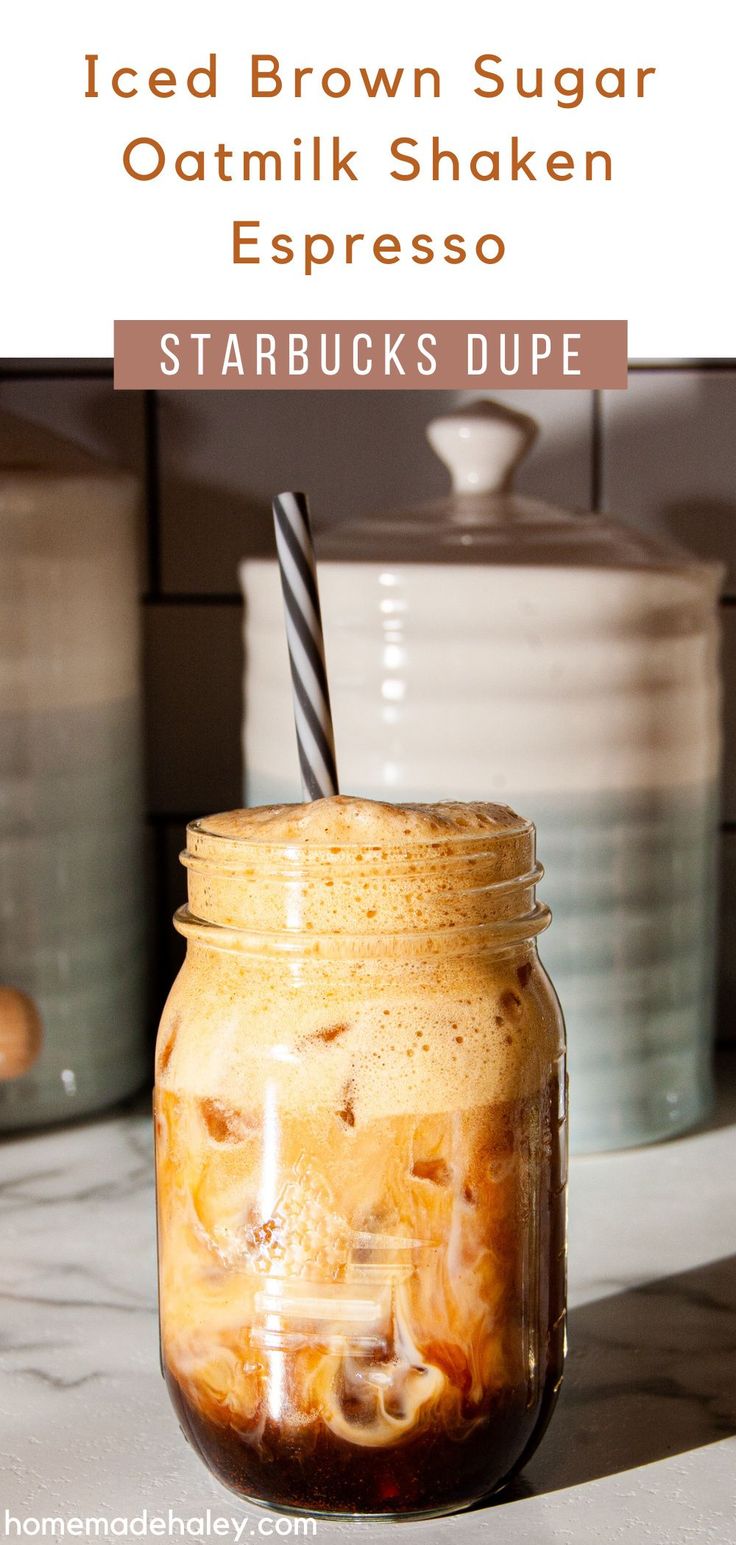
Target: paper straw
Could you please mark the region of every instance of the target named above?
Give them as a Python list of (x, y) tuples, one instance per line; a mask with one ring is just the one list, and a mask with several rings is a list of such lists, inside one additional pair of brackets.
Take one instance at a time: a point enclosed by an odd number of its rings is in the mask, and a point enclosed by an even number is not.
[(296, 733), (304, 799), (311, 800), (338, 794), (334, 740), (313, 540), (306, 496), (299, 492), (284, 492), (273, 499), (274, 525), (284, 604), (286, 630), (291, 670)]

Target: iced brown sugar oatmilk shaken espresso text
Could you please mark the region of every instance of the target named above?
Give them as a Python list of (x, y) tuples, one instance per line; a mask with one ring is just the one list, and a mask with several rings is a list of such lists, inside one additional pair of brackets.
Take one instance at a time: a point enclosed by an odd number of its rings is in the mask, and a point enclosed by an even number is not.
[(176, 921), (188, 941), (187, 957), (164, 1012), (158, 1043), (156, 1106), (162, 1344), (166, 1379), (184, 1429), (213, 1472), (241, 1494), (282, 1506), (337, 1513), (436, 1513), (468, 1504), (501, 1484), (535, 1447), (549, 1417), (561, 1375), (564, 1339), (564, 1032), (556, 999), (537, 957), (535, 939), (548, 917), (535, 898), (534, 827), (503, 807), (484, 805), (391, 806), (337, 797), (307, 805), (231, 812), (194, 823), (187, 833), (189, 904)]

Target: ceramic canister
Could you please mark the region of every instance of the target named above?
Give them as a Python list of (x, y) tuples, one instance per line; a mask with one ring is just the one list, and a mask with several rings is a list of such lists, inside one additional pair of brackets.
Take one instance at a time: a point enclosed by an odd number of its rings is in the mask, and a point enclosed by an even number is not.
[(42, 1051), (28, 1071), (14, 1077), (15, 1066), (0, 1067), (0, 1128), (7, 1129), (81, 1115), (112, 1102), (139, 1086), (146, 1072), (143, 999), (142, 819), (138, 599), (135, 522), (138, 488), (132, 476), (115, 473), (77, 449), (29, 425), (0, 418), (0, 1047), (24, 1018), (40, 1024)]
[[(452, 470), (453, 495), (440, 505), (328, 529), (318, 541), (320, 584), (342, 791), (391, 800), (452, 798), (504, 800), (535, 821), (555, 924), (540, 951), (558, 988), (568, 1024), (573, 1145), (579, 1152), (631, 1145), (681, 1131), (699, 1119), (709, 1103), (714, 975), (715, 868), (719, 755), (718, 598), (721, 570), (610, 519), (574, 513), (510, 493), (511, 473), (536, 432), (532, 421), (498, 404), (479, 400), (429, 425), (429, 440)], [(300, 798), (279, 578), (275, 562), (256, 560), (241, 565), (245, 604), (245, 756), (248, 803), (256, 804)]]

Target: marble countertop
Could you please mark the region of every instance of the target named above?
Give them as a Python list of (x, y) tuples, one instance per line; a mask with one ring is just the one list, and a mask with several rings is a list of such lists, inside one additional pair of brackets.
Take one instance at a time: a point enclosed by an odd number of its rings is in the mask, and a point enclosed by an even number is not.
[[(732, 1055), (721, 1070), (719, 1107), (706, 1127), (693, 1135), (651, 1148), (572, 1161), (570, 1206), (570, 1355), (561, 1401), (549, 1433), (513, 1491), (497, 1502), (445, 1520), (404, 1524), (405, 1536), (475, 1545), (485, 1539), (508, 1545), (701, 1545), (736, 1545), (736, 1204), (736, 1064)], [(8, 1140), (0, 1146), (0, 1472), (0, 1533), (18, 1538), (15, 1520), (105, 1518), (114, 1534), (153, 1535), (150, 1520), (162, 1518), (162, 1537), (209, 1535), (218, 1517), (224, 1540), (277, 1536), (285, 1520), (241, 1505), (213, 1481), (181, 1437), (158, 1370), (150, 1123), (141, 1107), (84, 1125)], [(316, 1537), (386, 1538), (391, 1524), (318, 1521)]]

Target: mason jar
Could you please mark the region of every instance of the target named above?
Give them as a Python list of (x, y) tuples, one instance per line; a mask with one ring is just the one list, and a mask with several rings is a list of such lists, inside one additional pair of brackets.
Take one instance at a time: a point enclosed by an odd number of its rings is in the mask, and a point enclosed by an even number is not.
[(186, 959), (165, 1008), (158, 1040), (155, 1102), (162, 1368), (184, 1433), (216, 1477), (242, 1496), (277, 1507), (329, 1515), (428, 1515), (464, 1507), (504, 1485), (534, 1450), (550, 1417), (561, 1380), (565, 1335), (566, 1086), (563, 1017), (535, 944), (550, 915), (538, 900), (534, 826), (504, 807), (488, 805), (391, 806), (339, 797), (304, 805), (235, 811), (193, 822), (187, 832), (188, 903), (174, 920), (187, 941)]

